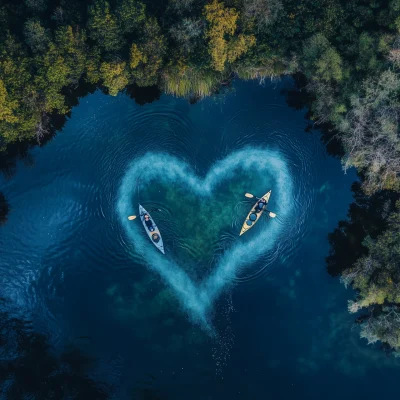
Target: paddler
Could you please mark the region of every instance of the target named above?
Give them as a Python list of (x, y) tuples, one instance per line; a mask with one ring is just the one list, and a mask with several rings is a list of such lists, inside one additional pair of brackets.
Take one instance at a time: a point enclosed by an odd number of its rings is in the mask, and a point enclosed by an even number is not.
[(263, 210), (266, 204), (266, 200), (263, 198), (261, 198), (258, 202), (256, 206), (256, 211), (259, 212)]
[(152, 232), (155, 230), (148, 214), (144, 214), (144, 217), (145, 223), (149, 231)]

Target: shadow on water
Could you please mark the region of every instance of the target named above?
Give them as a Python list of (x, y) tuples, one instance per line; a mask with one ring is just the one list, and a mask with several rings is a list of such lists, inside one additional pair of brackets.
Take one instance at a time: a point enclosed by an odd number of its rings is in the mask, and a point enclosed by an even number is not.
[(26, 141), (22, 142), (19, 142), (8, 145), (4, 151), (0, 151), (0, 172), (4, 175), (6, 179), (12, 178), (16, 172), (16, 168), (18, 161), (22, 161), (26, 165), (28, 166), (33, 164), (33, 158), (30, 152), (38, 143), (34, 141)]
[(353, 197), (355, 201), (350, 205), (347, 215), (349, 219), (340, 221), (337, 228), (329, 235), (330, 250), (329, 255), (326, 259), (328, 273), (332, 276), (338, 276), (346, 269), (352, 266), (358, 258), (367, 253), (367, 249), (363, 244), (364, 239), (368, 236), (375, 238), (387, 228), (387, 218), (391, 211), (395, 210), (395, 203), (398, 198), (398, 194), (388, 191), (382, 191), (371, 196), (366, 195), (361, 188), (361, 183), (355, 182), (352, 186)]
[[(16, 171), (16, 167), (19, 160), (27, 166), (32, 166), (34, 163), (34, 159), (30, 151), (38, 146), (43, 147), (48, 143), (56, 136), (58, 132), (62, 130), (71, 114), (71, 112), (64, 115), (53, 113), (45, 116), (46, 132), (39, 140), (35, 137), (30, 140), (26, 140), (9, 144), (0, 150), (0, 172), (8, 179), (12, 178)], [(86, 83), (82, 79), (79, 83), (77, 87), (73, 89), (64, 89), (63, 93), (66, 99), (66, 105), (72, 109), (74, 107), (78, 105), (80, 100), (89, 94), (93, 94), (97, 87), (94, 85)]]
[(307, 79), (302, 73), (297, 73), (292, 76), (295, 84), (294, 88), (281, 90), (281, 95), (285, 96), (285, 100), (288, 106), (297, 110), (307, 109), (304, 118), (309, 122), (304, 131), (308, 133), (314, 130), (318, 130), (321, 137), (321, 141), (325, 146), (327, 151), (331, 156), (341, 158), (345, 154), (337, 132), (332, 124), (328, 123), (312, 123), (312, 115), (311, 106), (315, 99), (307, 90)]
[(126, 92), (130, 98), (134, 99), (136, 103), (140, 105), (144, 105), (148, 103), (151, 103), (160, 99), (162, 93), (159, 87), (156, 85), (148, 87), (140, 87), (135, 84), (130, 85), (126, 88)]
[(58, 400), (62, 399), (87, 400), (105, 400), (110, 398), (108, 392), (109, 388), (101, 383), (97, 383), (87, 375), (94, 361), (75, 348), (66, 349), (59, 357), (54, 353), (46, 337), (33, 331), (30, 322), (23, 319), (8, 308), (8, 302), (0, 298), (0, 386), (1, 398), (6, 400), (35, 399)]
[(306, 87), (307, 81), (304, 75), (298, 73), (293, 76), (295, 87), (288, 89), (286, 88), (281, 90), (280, 93), (281, 95), (285, 96), (285, 100), (288, 106), (297, 110), (301, 110), (308, 106), (309, 106), (311, 100), (310, 96), (306, 91)]
[(3, 193), (0, 192), (0, 226), (6, 222), (7, 220), (10, 209), (7, 201)]

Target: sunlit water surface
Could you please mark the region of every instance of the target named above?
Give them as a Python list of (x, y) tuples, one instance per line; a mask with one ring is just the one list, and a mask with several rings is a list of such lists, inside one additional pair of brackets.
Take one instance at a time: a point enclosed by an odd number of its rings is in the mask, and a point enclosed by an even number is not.
[[(98, 92), (83, 99), (64, 129), (49, 145), (33, 151), (34, 166), (20, 165), (14, 178), (0, 182), (12, 209), (7, 224), (0, 228), (1, 262), (1, 295), (12, 299), (39, 330), (46, 333), (57, 348), (71, 342), (100, 359), (95, 375), (115, 386), (118, 400), (128, 398), (129, 390), (151, 376), (151, 386), (172, 399), (272, 398), (343, 399), (389, 393), (396, 377), (396, 362), (359, 340), (346, 311), (346, 300), (352, 295), (326, 274), (324, 259), (328, 252), (327, 235), (344, 216), (351, 201), (350, 185), (355, 179), (354, 171), (344, 176), (339, 161), (328, 156), (317, 132), (305, 133), (304, 112), (289, 108), (281, 92), (292, 88), (291, 80), (265, 85), (237, 82), (231, 92), (190, 105), (186, 100), (163, 96), (160, 101), (141, 106), (122, 93), (116, 99)], [(243, 197), (246, 191), (261, 196), (272, 188), (269, 208), (278, 214), (277, 219), (263, 219), (250, 231), (239, 238), (240, 227), (253, 202)], [(159, 225), (167, 254), (160, 254), (147, 237), (139, 220), (128, 221), (127, 216), (138, 212), (138, 203), (142, 203)]]

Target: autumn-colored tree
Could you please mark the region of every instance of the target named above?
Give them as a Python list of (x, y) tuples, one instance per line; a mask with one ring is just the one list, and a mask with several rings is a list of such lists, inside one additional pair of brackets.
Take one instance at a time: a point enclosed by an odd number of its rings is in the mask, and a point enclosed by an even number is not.
[(205, 6), (204, 11), (205, 18), (210, 23), (205, 35), (208, 40), (208, 50), (212, 60), (212, 67), (217, 71), (224, 71), (226, 61), (233, 62), (255, 44), (256, 40), (254, 35), (246, 35), (242, 34), (237, 37), (233, 37), (237, 28), (237, 20), (239, 15), (235, 8), (226, 8), (223, 3), (214, 0)]
[(239, 34), (239, 35), (230, 40), (227, 47), (227, 62), (232, 63), (238, 59), (242, 55), (247, 52), (249, 48), (255, 45), (256, 39), (254, 35), (249, 35)]
[(135, 44), (132, 44), (130, 51), (130, 64), (129, 64), (131, 69), (135, 69), (139, 64), (141, 62), (147, 63), (147, 59), (145, 55), (139, 50), (138, 46), (134, 43)]

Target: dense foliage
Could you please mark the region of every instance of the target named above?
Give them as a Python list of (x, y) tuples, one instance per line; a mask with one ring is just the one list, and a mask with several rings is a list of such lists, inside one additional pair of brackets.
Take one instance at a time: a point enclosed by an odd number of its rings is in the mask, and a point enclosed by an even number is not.
[(349, 301), (349, 311), (353, 313), (365, 309), (370, 309), (370, 315), (362, 318), (361, 336), (367, 338), (370, 344), (380, 340), (386, 343), (400, 354), (400, 268), (400, 213), (399, 209), (388, 216), (388, 228), (374, 240), (367, 238), (364, 243), (369, 252), (356, 261), (354, 265), (342, 273), (342, 281), (347, 285), (352, 283), (354, 288), (358, 291), (357, 301)]
[(301, 71), (308, 79), (307, 89), (313, 96), (312, 108), (313, 118), (319, 122), (330, 122), (338, 132), (346, 151), (343, 161), (345, 168), (355, 166), (364, 173), (364, 189), (370, 193), (383, 188), (400, 189), (400, 144), (397, 132), (399, 115), (398, 96), (400, 85), (397, 70), (400, 64), (400, 0), (213, 0), (167, 0), (155, 2), (143, 2), (139, 0), (16, 0), (5, 0), (0, 7), (0, 136), (3, 144), (34, 137), (41, 141), (51, 129), (53, 115), (68, 113), (71, 106), (68, 97), (83, 82), (100, 85), (113, 96), (134, 82), (138, 86), (157, 85), (167, 92), (175, 95), (201, 97), (211, 93), (233, 73), (245, 78), (267, 78)]
[[(363, 177), (363, 192), (369, 194), (378, 193), (383, 189), (400, 191), (399, 91), (400, 43), (400, 0), (161, 0), (156, 2), (132, 0), (3, 0), (0, 6), (0, 149), (18, 141), (36, 140), (41, 143), (56, 125), (57, 116), (68, 114), (73, 102), (73, 94), (86, 85), (98, 86), (112, 95), (134, 84), (135, 88), (156, 86), (167, 93), (196, 99), (210, 94), (235, 75), (245, 79), (261, 79), (299, 72), (307, 78), (306, 89), (310, 97), (311, 119), (332, 128), (344, 149), (343, 168), (355, 166)], [(370, 309), (369, 318), (363, 320), (363, 334), (371, 341), (378, 339), (397, 349), (400, 329), (397, 310), (400, 303), (398, 293), (398, 211), (393, 211), (393, 215), (384, 220), (382, 229), (369, 232), (352, 221), (344, 223), (331, 237), (332, 253), (328, 261), (329, 268), (336, 269), (341, 246), (350, 249), (353, 255), (349, 264), (345, 259), (339, 269), (345, 284), (353, 284), (359, 298), (351, 304), (351, 311)], [(351, 234), (353, 229), (369, 239), (354, 246), (341, 234), (348, 229)], [(9, 209), (3, 202), (3, 215)]]
[(330, 235), (331, 252), (327, 259), (328, 271), (333, 276), (341, 275), (341, 279), (347, 288), (350, 284), (356, 291), (355, 299), (349, 302), (349, 312), (354, 313), (359, 313), (357, 320), (361, 327), (361, 336), (367, 339), (369, 343), (382, 342), (387, 349), (393, 350), (400, 355), (400, 211), (400, 201), (395, 202), (399, 194), (388, 191), (382, 191), (371, 196), (367, 196), (361, 189), (360, 185), (356, 182), (353, 186), (355, 201), (350, 207), (347, 221), (341, 221), (338, 228)]

